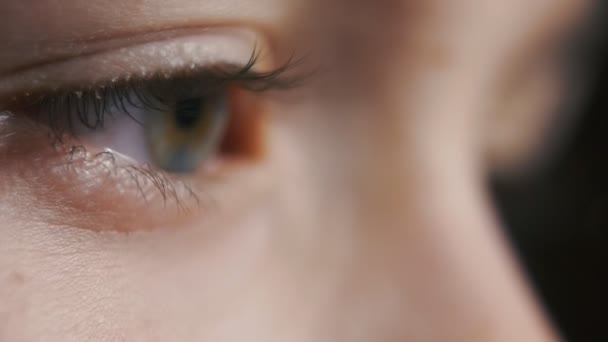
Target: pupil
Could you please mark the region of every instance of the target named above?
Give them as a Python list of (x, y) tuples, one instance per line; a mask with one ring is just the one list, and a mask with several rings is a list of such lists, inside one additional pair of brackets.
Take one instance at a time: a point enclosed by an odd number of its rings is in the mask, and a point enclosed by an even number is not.
[(193, 128), (195, 126), (201, 115), (201, 111), (203, 104), (201, 98), (191, 98), (193, 99), (188, 99), (177, 102), (175, 112), (175, 122), (178, 128), (185, 129)]

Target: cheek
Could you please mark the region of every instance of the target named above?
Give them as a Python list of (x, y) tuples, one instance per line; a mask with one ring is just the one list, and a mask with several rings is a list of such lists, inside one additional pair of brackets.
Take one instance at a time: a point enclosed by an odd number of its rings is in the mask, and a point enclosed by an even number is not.
[[(292, 133), (300, 129), (291, 122), (273, 119), (267, 133), (268, 141), (266, 177), (272, 173), (272, 186), (264, 188), (255, 205), (244, 204), (245, 211), (240, 210), (238, 190), (233, 195), (220, 190), (216, 195), (229, 197), (238, 215), (226, 214), (220, 208), (203, 222), (191, 222), (178, 230), (164, 229), (128, 234), (110, 231), (91, 231), (50, 223), (63, 221), (61, 217), (50, 220), (39, 206), (29, 214), (17, 209), (31, 207), (22, 201), (0, 197), (1, 232), (0, 256), (0, 341), (36, 340), (61, 341), (66, 336), (76, 336), (86, 339), (95, 336), (131, 340), (174, 340), (177, 332), (190, 332), (180, 340), (195, 336), (200, 340), (237, 340), (257, 336), (266, 341), (270, 335), (282, 341), (314, 334), (312, 326), (323, 326), (327, 316), (338, 310), (327, 301), (354, 263), (336, 255), (349, 255), (343, 247), (349, 236), (342, 220), (321, 221), (320, 217), (327, 217), (326, 202), (319, 199), (340, 187), (336, 183), (326, 191), (318, 192), (324, 176), (335, 171), (318, 162), (333, 154), (323, 148), (328, 141), (311, 143), (310, 136), (298, 141)], [(257, 182), (240, 184), (241, 191), (251, 191)], [(313, 127), (323, 127), (317, 116)], [(320, 114), (311, 110), (308, 116)]]
[[(105, 234), (48, 225), (38, 226), (29, 222), (4, 221), (1, 228), (11, 242), (0, 243), (0, 337), (7, 341), (33, 340), (62, 341), (66, 335), (86, 339), (101, 335), (111, 339), (121, 337), (129, 340), (172, 339), (176, 331), (190, 331), (195, 335), (209, 338), (230, 336), (235, 330), (226, 328), (228, 321), (240, 320), (250, 322), (251, 327), (242, 327), (245, 331), (268, 319), (282, 304), (277, 302), (281, 289), (290, 288), (268, 271), (277, 268), (277, 241), (270, 236), (272, 224), (271, 211), (262, 208), (241, 220), (233, 220), (215, 223), (213, 233), (194, 228), (182, 230), (177, 234), (143, 233), (132, 236), (111, 233)], [(264, 299), (265, 305), (238, 305), (258, 300), (261, 292), (273, 295)]]

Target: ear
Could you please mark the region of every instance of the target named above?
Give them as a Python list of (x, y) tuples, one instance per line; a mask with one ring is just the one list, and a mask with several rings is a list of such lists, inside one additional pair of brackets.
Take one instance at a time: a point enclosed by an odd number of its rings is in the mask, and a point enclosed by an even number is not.
[(557, 131), (558, 115), (564, 98), (567, 98), (566, 89), (566, 82), (557, 63), (550, 61), (539, 61), (513, 71), (503, 87), (497, 91), (496, 100), (489, 109), (483, 128), (484, 143), (490, 168), (494, 171), (501, 172), (508, 172), (521, 170), (534, 164), (541, 163), (555, 140), (549, 138)]

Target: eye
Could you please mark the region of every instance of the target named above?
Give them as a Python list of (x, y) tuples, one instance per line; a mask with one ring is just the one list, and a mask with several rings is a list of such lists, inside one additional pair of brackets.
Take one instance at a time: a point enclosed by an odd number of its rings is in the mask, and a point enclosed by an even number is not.
[(80, 101), (70, 101), (61, 111), (79, 119), (69, 118), (68, 127), (85, 147), (102, 149), (133, 159), (136, 163), (150, 165), (168, 172), (177, 173), (193, 173), (203, 163), (215, 154), (225, 133), (231, 112), (230, 103), (236, 95), (230, 93), (227, 87), (210, 85), (204, 86), (200, 81), (186, 80), (171, 80), (160, 84), (146, 85), (117, 94), (98, 91), (93, 103), (89, 103), (91, 95), (81, 95)]
[[(189, 220), (206, 213), (206, 208), (218, 205), (227, 210), (241, 205), (243, 197), (242, 182), (256, 185), (255, 189), (249, 188), (252, 200), (265, 192), (273, 181), (270, 158), (265, 158), (265, 144), (270, 142), (264, 132), (270, 118), (263, 109), (279, 94), (275, 91), (298, 86), (312, 74), (300, 59), (291, 58), (280, 64), (265, 60), (256, 65), (258, 55), (255, 46), (248, 60), (246, 52), (238, 58), (224, 52), (201, 64), (179, 63), (172, 65), (170, 60), (154, 72), (146, 68), (145, 73), (101, 72), (88, 83), (81, 82), (77, 73), (68, 73), (54, 82), (48, 77), (39, 85), (19, 87), (3, 93), (0, 99), (0, 151), (5, 162), (2, 172), (17, 178), (25, 184), (41, 207), (57, 207), (66, 223), (86, 229), (125, 231), (173, 226), (175, 220)], [(71, 71), (75, 64), (94, 66), (101, 58), (81, 57), (60, 65), (45, 66), (47, 75), (58, 74), (59, 70)], [(137, 66), (124, 64), (135, 71)]]
[[(283, 76), (283, 72), (290, 68), (287, 64), (271, 72), (259, 73), (251, 71), (256, 60), (254, 55), (245, 66), (220, 65), (193, 72), (186, 72), (171, 77), (165, 74), (154, 76), (145, 80), (128, 80), (99, 85), (83, 90), (70, 90), (51, 93), (29, 94), (26, 103), (18, 111), (51, 128), (55, 136), (62, 140), (67, 135), (74, 138), (88, 150), (112, 152), (139, 165), (148, 165), (172, 173), (193, 173), (207, 160), (213, 156), (220, 146), (238, 100), (238, 88), (253, 92), (290, 86), (294, 81)], [(256, 113), (243, 113), (243, 115), (253, 115)]]

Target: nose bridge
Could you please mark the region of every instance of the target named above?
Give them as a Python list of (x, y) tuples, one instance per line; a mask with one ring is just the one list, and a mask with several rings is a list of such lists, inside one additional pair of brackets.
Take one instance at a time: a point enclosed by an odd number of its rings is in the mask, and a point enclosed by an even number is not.
[(404, 95), (400, 101), (384, 103), (382, 112), (368, 115), (386, 115), (375, 120), (363, 120), (367, 146), (359, 150), (372, 152), (358, 174), (360, 178), (353, 180), (358, 210), (352, 212), (359, 240), (359, 275), (367, 281), (389, 278), (388, 290), (401, 305), (394, 312), (395, 318), (403, 320), (403, 329), (418, 333), (433, 326), (444, 327), (445, 331), (428, 333), (451, 341), (457, 334), (464, 334), (462, 340), (514, 341), (523, 338), (536, 341), (550, 340), (549, 330), (522, 279), (493, 214), (493, 210), (485, 192), (483, 166), (473, 130), (475, 113), (479, 110), (478, 94), (483, 94), (481, 83), (470, 87), (478, 92), (461, 92), (454, 81), (453, 86), (432, 92), (438, 100), (426, 98), (431, 104), (414, 106), (417, 97)]
[[(352, 102), (361, 103), (349, 113), (350, 129), (341, 130), (344, 141), (364, 157), (349, 159), (351, 185), (348, 195), (356, 209), (352, 211), (354, 226), (360, 240), (359, 276), (367, 282), (382, 278), (390, 279), (389, 290), (401, 304), (394, 314), (403, 318), (403, 329), (418, 332), (435, 327), (446, 328), (441, 332), (429, 332), (429, 336), (440, 336), (446, 340), (490, 340), (505, 341), (526, 340), (543, 341), (552, 339), (547, 325), (524, 283), (494, 217), (492, 207), (486, 195), (481, 140), (480, 124), (498, 76), (494, 65), (484, 62), (482, 55), (459, 49), (458, 43), (430, 46), (428, 51), (413, 50), (420, 45), (408, 46), (407, 36), (398, 44), (384, 47), (376, 43), (375, 64), (368, 67), (383, 76), (367, 83), (373, 90), (364, 97), (353, 98)], [(404, 35), (384, 30), (383, 34), (399, 37)], [(440, 42), (442, 37), (429, 37)]]

